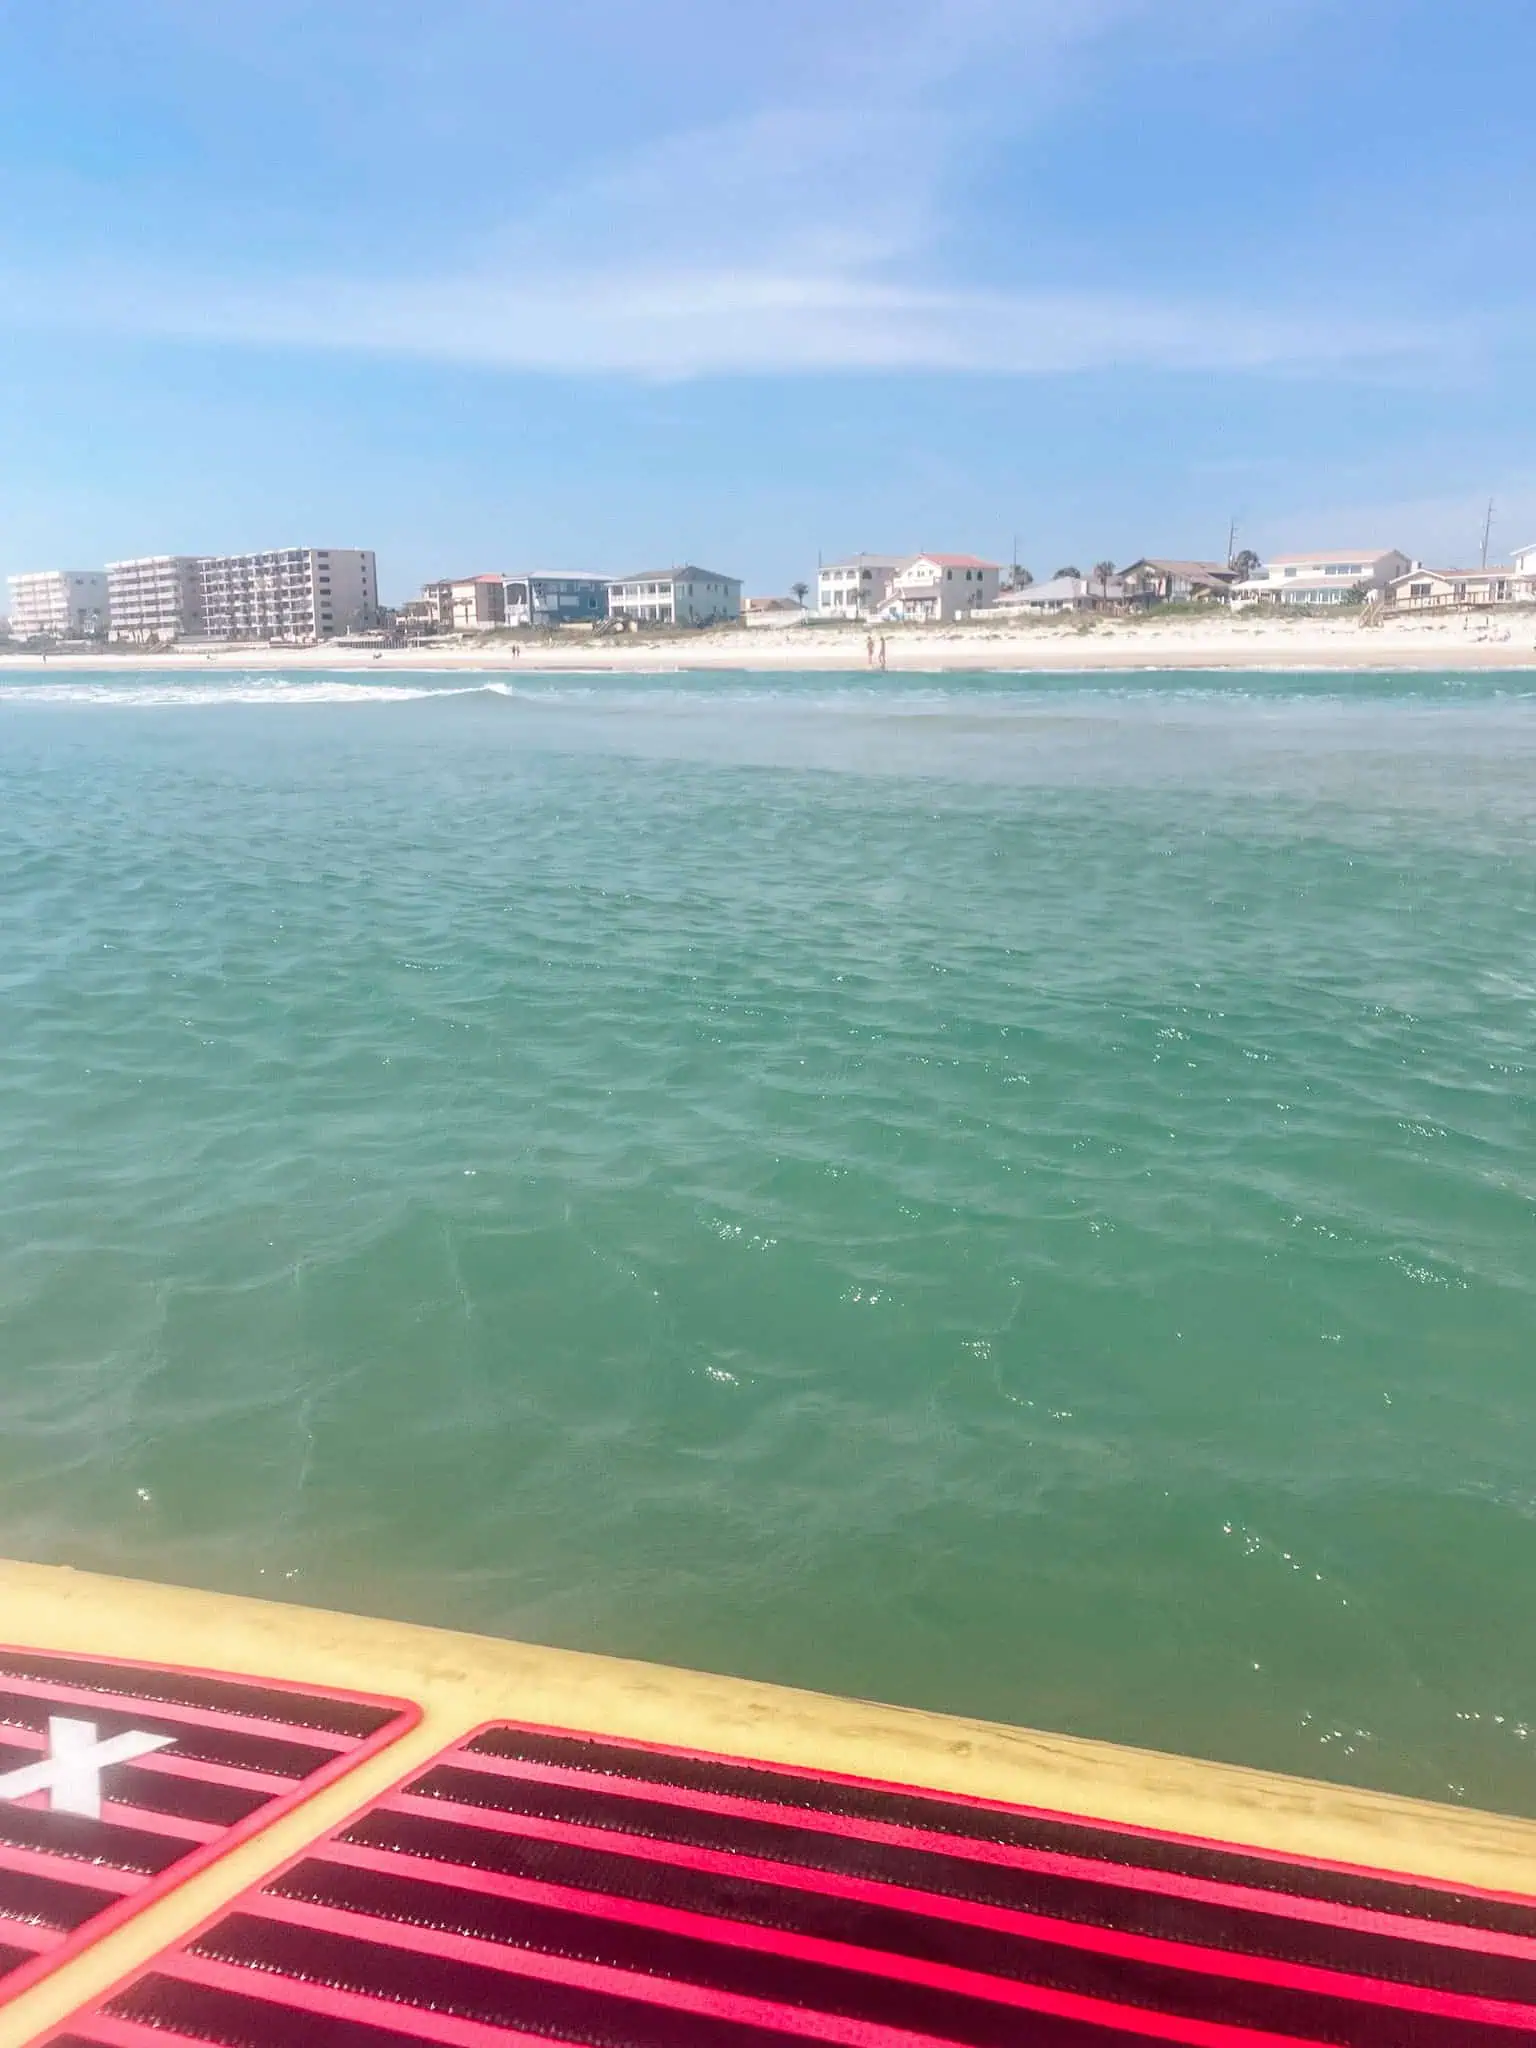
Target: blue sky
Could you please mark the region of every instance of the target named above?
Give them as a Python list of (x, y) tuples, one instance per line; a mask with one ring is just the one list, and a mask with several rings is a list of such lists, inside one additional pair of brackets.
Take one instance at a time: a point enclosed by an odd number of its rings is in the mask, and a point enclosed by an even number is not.
[(930, 546), (1019, 554), (1039, 575), (1068, 560), (1223, 552), (1230, 517), (1253, 547), (1398, 545), (1423, 558), (1474, 560), (1485, 499), (1496, 498), (1495, 551), (1536, 540), (1535, 7), (1518, 0), (735, 0), (561, 0), (368, 0), (11, 0), (0, 8), (0, 570), (300, 542), (377, 547), (385, 596), (405, 596), (427, 575), (546, 563), (622, 569), (686, 556), (773, 590), (814, 571), (818, 552)]

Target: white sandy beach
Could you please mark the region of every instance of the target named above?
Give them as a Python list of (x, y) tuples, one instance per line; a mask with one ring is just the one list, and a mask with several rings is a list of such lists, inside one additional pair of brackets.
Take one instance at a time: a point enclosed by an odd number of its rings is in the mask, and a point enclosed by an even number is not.
[[(1199, 618), (973, 622), (885, 629), (889, 669), (922, 672), (958, 670), (1286, 669), (1352, 670), (1534, 667), (1536, 663), (1536, 612), (1522, 610), (1494, 616), (1422, 615), (1363, 628), (1353, 616), (1342, 619), (1289, 618), (1251, 612)], [(468, 637), (402, 650), (332, 644), (320, 647), (230, 646), (211, 652), (133, 649), (49, 655), (47, 666), (59, 670), (262, 668), (485, 671), (742, 669), (768, 672), (868, 670), (864, 629), (846, 626), (800, 625), (633, 637), (577, 635), (526, 639), (520, 649), (506, 636)], [(6, 665), (36, 667), (43, 658), (33, 652), (0, 654), (0, 677)]]

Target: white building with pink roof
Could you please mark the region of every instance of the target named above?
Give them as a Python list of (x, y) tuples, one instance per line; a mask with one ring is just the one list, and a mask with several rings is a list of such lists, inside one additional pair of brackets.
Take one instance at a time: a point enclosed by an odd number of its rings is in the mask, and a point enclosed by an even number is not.
[(892, 579), (885, 599), (874, 616), (882, 622), (950, 620), (996, 604), (1000, 583), (1001, 565), (972, 555), (931, 553), (918, 554), (905, 562)]

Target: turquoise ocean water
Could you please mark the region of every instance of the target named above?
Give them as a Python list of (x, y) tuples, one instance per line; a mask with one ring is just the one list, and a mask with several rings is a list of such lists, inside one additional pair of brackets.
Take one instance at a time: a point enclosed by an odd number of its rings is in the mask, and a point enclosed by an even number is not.
[(659, 1658), (1536, 1813), (1536, 677), (1266, 677), (681, 679), (118, 675), (102, 679), (0, 673), (0, 1551)]

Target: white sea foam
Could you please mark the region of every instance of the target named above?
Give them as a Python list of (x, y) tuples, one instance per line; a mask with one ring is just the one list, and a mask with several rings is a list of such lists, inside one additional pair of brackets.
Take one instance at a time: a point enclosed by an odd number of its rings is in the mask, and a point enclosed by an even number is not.
[(142, 709), (252, 704), (263, 706), (398, 702), (443, 695), (473, 694), (479, 686), (439, 689), (402, 685), (360, 684), (334, 680), (303, 682), (235, 676), (215, 683), (158, 681), (142, 683), (67, 682), (0, 684), (0, 704), (29, 704), (84, 708)]
[(595, 668), (509, 678), (452, 671), (417, 671), (409, 681), (317, 675), (299, 678), (255, 670), (192, 676), (141, 675), (119, 679), (33, 676), (0, 683), (0, 706), (46, 706), (67, 709), (154, 710), (240, 706), (286, 707), (399, 705), (450, 698), (492, 698), (533, 710), (639, 714), (664, 721), (722, 710), (867, 718), (891, 722), (937, 718), (1036, 721), (1042, 717), (1119, 718), (1132, 706), (1155, 715), (1191, 708), (1238, 716), (1259, 705), (1289, 715), (1302, 708), (1318, 717), (1368, 713), (1385, 699), (1400, 709), (1449, 709), (1490, 702), (1524, 707), (1536, 699), (1536, 688), (1511, 676), (1351, 676), (1294, 670), (1269, 673), (1157, 670), (1098, 677), (1071, 671), (1018, 673), (982, 670), (949, 676), (806, 676), (794, 679), (673, 671), (641, 677)]

